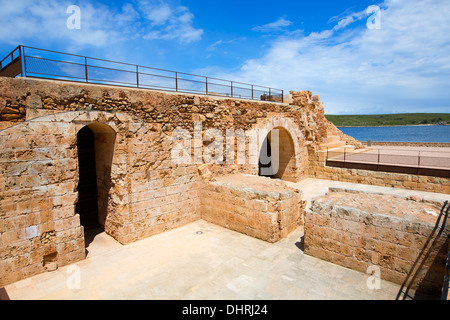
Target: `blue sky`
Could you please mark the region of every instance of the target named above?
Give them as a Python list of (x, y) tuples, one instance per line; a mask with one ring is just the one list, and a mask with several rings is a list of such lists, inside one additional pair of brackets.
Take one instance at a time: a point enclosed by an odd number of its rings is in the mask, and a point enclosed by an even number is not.
[[(269, 86), (286, 90), (309, 90), (321, 96), (328, 114), (363, 114), (417, 112), (450, 112), (450, 4), (449, 0), (311, 1), (160, 0), (136, 0), (122, 1), (0, 0), (0, 55), (4, 56), (19, 44), (179, 71)], [(71, 4), (81, 8), (81, 29), (68, 30), (66, 22), (70, 15), (66, 11)], [(380, 9), (380, 29), (368, 28), (366, 23), (372, 14), (365, 9), (376, 4)]]

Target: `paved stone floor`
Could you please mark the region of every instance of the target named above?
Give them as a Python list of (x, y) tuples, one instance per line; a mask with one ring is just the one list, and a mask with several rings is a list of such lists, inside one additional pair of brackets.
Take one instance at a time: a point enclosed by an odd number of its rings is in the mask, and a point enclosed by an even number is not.
[[(38, 275), (6, 286), (0, 294), (11, 299), (168, 299), (172, 300), (191, 299), (198, 300), (264, 299), (268, 300), (279, 299), (395, 299), (401, 286), (382, 280), (380, 290), (370, 290), (366, 284), (370, 275), (345, 268), (304, 254), (302, 250), (303, 228), (299, 228), (290, 234), (287, 239), (271, 244), (200, 220), (187, 225), (125, 246), (121, 245), (104, 233), (97, 234), (90, 240), (87, 259), (66, 267), (62, 267), (52, 272)], [(312, 197), (325, 193), (329, 186), (356, 187), (352, 184), (337, 183), (324, 180), (308, 179), (296, 184), (304, 190), (305, 199), (311, 200)]]
[[(397, 285), (387, 282), (383, 282), (380, 290), (374, 291), (369, 290), (366, 285), (368, 275), (337, 266), (303, 254), (301, 247), (302, 228), (294, 232), (289, 237), (275, 244), (270, 244), (200, 220), (185, 226), (129, 245), (100, 252), (76, 264), (20, 281), (6, 287), (6, 292), (11, 299), (394, 299), (399, 289)], [(80, 278), (80, 289), (75, 288), (78, 280), (74, 277), (79, 270)], [(99, 234), (100, 238), (105, 238), (105, 234)]]

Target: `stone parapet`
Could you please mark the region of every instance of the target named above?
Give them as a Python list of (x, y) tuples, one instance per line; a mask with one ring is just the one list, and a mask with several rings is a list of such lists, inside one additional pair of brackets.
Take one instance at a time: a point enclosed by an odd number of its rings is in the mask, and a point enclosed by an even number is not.
[(316, 178), (323, 179), (346, 182), (358, 183), (371, 185), (384, 186), (406, 189), (413, 190), (433, 192), (446, 194), (450, 194), (450, 179), (441, 177), (423, 176), (408, 174), (383, 172), (379, 172), (357, 169), (339, 168), (324, 166), (318, 166), (314, 162), (314, 167), (310, 172), (310, 176)]
[[(370, 266), (375, 266), (379, 268), (378, 277), (404, 286), (405, 290), (410, 289), (419, 291), (423, 293), (439, 296), (445, 273), (445, 263), (449, 247), (449, 240), (450, 228), (442, 224), (443, 218), (438, 220), (440, 204), (429, 203), (422, 199), (404, 199), (397, 197), (385, 195), (366, 195), (362, 197), (354, 194), (332, 193), (314, 200), (311, 210), (305, 211), (305, 253), (343, 266), (363, 272), (368, 272)], [(367, 201), (367, 205), (363, 205), (363, 201)]]
[(287, 187), (284, 182), (262, 177), (258, 177), (246, 175), (231, 175), (218, 178), (215, 182), (209, 182), (202, 191), (202, 219), (239, 232), (270, 242), (275, 242), (285, 237), (303, 223), (303, 203), (299, 191)]

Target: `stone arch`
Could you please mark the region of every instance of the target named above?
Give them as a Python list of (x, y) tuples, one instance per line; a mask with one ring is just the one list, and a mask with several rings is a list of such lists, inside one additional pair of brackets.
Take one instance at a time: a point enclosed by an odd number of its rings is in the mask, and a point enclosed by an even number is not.
[[(0, 259), (0, 263), (7, 259), (15, 259), (19, 255), (32, 255), (34, 259), (29, 259), (25, 264), (15, 265), (11, 271), (14, 275), (13, 281), (23, 279), (23, 270), (27, 270), (28, 275), (35, 274), (84, 259), (86, 254), (83, 228), (80, 224), (80, 218), (75, 212), (75, 207), (78, 200), (77, 188), (79, 180), (79, 172), (77, 154), (77, 134), (83, 127), (87, 127), (100, 138), (107, 142), (106, 134), (116, 134), (114, 147), (109, 146), (108, 160), (111, 178), (111, 190), (107, 198), (108, 214), (105, 223), (105, 231), (120, 242), (130, 241), (124, 238), (125, 229), (129, 220), (130, 204), (128, 198), (131, 180), (127, 175), (133, 154), (128, 148), (129, 138), (138, 135), (143, 139), (149, 130), (149, 125), (144, 124), (139, 118), (124, 114), (95, 111), (69, 111), (40, 116), (17, 124), (0, 131), (0, 147), (1, 153), (0, 172), (0, 207), (4, 210), (8, 210), (8, 215), (21, 218), (20, 231), (25, 238), (12, 239), (8, 245), (0, 242), (0, 252), (10, 252)], [(6, 250), (7, 246), (11, 248), (20, 248), (20, 250)]]
[[(101, 194), (98, 198), (99, 214), (99, 224), (107, 233), (120, 242), (123, 241), (123, 229), (128, 216), (124, 214), (130, 210), (130, 204), (125, 200), (130, 181), (124, 173), (128, 172), (128, 166), (132, 160), (128, 150), (128, 138), (138, 135), (139, 129), (147, 126), (141, 119), (135, 116), (121, 113), (113, 113), (101, 111), (67, 111), (33, 118), (23, 124), (35, 134), (56, 135), (63, 133), (63, 141), (58, 145), (62, 149), (71, 150), (73, 160), (69, 169), (74, 173), (70, 180), (74, 185), (75, 194), (79, 183), (79, 173), (77, 153), (77, 134), (85, 127), (93, 131), (98, 151), (97, 153), (102, 153), (103, 160), (96, 163), (96, 169), (99, 165), (102, 170), (98, 170), (101, 188), (99, 190)], [(75, 216), (77, 199), (71, 205)]]
[(261, 147), (259, 155), (258, 172), (259, 176), (266, 176), (283, 180), (292, 181), (296, 181), (296, 166), (294, 145), (291, 136), (287, 130), (281, 127), (276, 127), (268, 133)]
[[(275, 116), (265, 120), (258, 124), (255, 128), (257, 137), (258, 167), (258, 175), (265, 175), (284, 180), (294, 182), (298, 181), (304, 170), (305, 151), (300, 147), (304, 139), (303, 135), (292, 119), (279, 116)], [(270, 169), (264, 172), (268, 174), (262, 174), (261, 169), (261, 157), (267, 156), (269, 152), (273, 152), (275, 149), (279, 157), (278, 164), (270, 167), (275, 168), (276, 172), (270, 173)], [(276, 139), (272, 138), (276, 132)], [(267, 158), (263, 160), (267, 165)], [(271, 153), (270, 158), (273, 156)]]

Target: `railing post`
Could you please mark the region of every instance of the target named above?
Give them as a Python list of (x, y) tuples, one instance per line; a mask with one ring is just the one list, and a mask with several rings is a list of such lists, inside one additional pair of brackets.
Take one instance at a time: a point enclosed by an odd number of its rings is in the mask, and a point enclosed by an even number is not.
[(175, 72), (175, 86), (177, 92), (178, 90), (178, 75), (177, 77), (178, 72)]
[(24, 59), (22, 51), (22, 45), (19, 45), (19, 53), (21, 65), (21, 77), (24, 77)]
[(420, 152), (419, 150), (418, 157), (418, 163), (417, 174), (419, 174), (420, 170), (420, 166), (421, 160), (420, 156)]
[(25, 48), (24, 46), (22, 51), (23, 53), (23, 59), (24, 63), (23, 67), (24, 75), (22, 76), (26, 77), (27, 75), (27, 68), (26, 61)]
[(233, 81), (231, 81), (231, 97), (235, 96), (233, 94)]
[(136, 65), (136, 74), (137, 88), (139, 88), (139, 72), (138, 67), (140, 66)]
[(380, 159), (380, 149), (378, 149), (378, 156), (377, 167), (377, 171), (379, 171)]
[(344, 168), (346, 168), (346, 149), (344, 146)]
[(281, 100), (283, 104), (284, 102), (284, 90), (282, 90), (282, 99)]
[(87, 61), (87, 57), (85, 57), (85, 72), (86, 82), (88, 82), (88, 70)]
[(251, 93), (251, 98), (253, 101), (254, 97), (254, 87), (255, 86), (251, 85), (251, 91), (252, 95)]
[(208, 79), (209, 78), (205, 77), (206, 81), (205, 84), (206, 82), (206, 94), (208, 94)]

